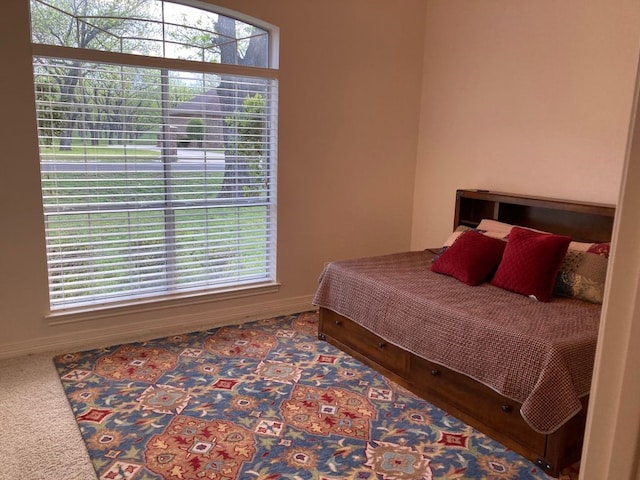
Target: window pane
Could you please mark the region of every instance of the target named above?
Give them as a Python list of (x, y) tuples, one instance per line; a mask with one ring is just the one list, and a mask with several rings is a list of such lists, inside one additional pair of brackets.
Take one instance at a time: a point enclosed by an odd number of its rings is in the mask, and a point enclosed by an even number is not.
[(31, 0), (32, 20), (32, 40), (36, 43), (131, 54), (260, 67), (268, 67), (269, 37), (267, 31), (256, 26), (216, 13), (188, 6), (160, 0), (142, 0), (130, 2), (97, 0), (84, 2), (69, 0)]
[[(269, 31), (211, 11), (161, 0), (87, 0), (31, 0), (33, 44), (49, 45), (33, 58), (51, 304), (52, 310), (185, 292), (221, 289), (275, 281), (275, 175), (277, 83), (264, 67), (269, 67)], [(180, 70), (161, 63), (154, 67), (155, 57), (258, 67), (253, 77)], [(144, 66), (135, 66), (129, 55), (119, 65), (101, 52), (145, 55)], [(85, 48), (93, 62), (64, 57), (68, 51), (57, 47)]]

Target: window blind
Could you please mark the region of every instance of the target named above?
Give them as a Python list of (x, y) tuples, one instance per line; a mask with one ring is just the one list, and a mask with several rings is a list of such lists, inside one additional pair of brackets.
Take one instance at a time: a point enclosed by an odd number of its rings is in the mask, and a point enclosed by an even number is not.
[(215, 290), (275, 281), (275, 138), (277, 81), (267, 78), (173, 70), (39, 56), (34, 58), (34, 71), (51, 306), (52, 310), (186, 292)]

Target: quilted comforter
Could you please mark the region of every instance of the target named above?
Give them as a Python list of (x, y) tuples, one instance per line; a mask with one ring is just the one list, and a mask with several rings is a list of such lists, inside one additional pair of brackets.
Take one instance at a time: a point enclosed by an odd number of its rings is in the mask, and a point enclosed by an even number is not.
[(472, 288), (453, 278), (432, 272), (430, 268), (433, 253), (421, 251), (334, 262), (327, 265), (322, 273), (313, 304), (328, 308), (360, 324), (386, 340), (425, 359), (469, 376), (505, 396), (522, 404), (521, 414), (532, 428), (541, 433), (552, 433), (581, 409), (580, 397), (589, 394), (598, 331), (601, 306), (575, 299), (556, 297), (549, 303), (538, 302), (530, 298), (500, 289), (487, 283)]

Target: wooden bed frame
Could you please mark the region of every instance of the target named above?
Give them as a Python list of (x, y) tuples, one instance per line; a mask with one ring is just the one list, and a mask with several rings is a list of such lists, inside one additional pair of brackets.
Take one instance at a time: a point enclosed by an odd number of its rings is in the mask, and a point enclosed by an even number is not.
[[(579, 460), (581, 455), (588, 398), (582, 398), (583, 409), (552, 434), (541, 434), (533, 430), (519, 414), (521, 405), (497, 393), (490, 388), (464, 375), (430, 362), (386, 341), (357, 323), (329, 309), (319, 308), (319, 338), (325, 340), (377, 370), (389, 378), (536, 463), (548, 474), (556, 477), (561, 469)], [(456, 195), (454, 228), (460, 225), (474, 227), (485, 218), (570, 236), (578, 241), (593, 242), (605, 242), (611, 240), (615, 206), (509, 194), (478, 190), (457, 190)]]

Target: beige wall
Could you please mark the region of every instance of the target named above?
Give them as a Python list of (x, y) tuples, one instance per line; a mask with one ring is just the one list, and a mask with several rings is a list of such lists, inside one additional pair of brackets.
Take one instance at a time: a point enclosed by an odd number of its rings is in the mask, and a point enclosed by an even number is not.
[(114, 342), (126, 335), (152, 334), (156, 327), (188, 328), (193, 326), (311, 308), (310, 301), (324, 263), (332, 259), (407, 249), (410, 243), (412, 196), (417, 140), (422, 67), (425, 6), (423, 0), (392, 2), (380, 0), (332, 0), (320, 2), (293, 0), (226, 0), (215, 2), (279, 26), (281, 35), (280, 62), (278, 212), (278, 279), (281, 284), (280, 292), (232, 300), (169, 307), (135, 313), (125, 309), (102, 317), (53, 326), (47, 322), (48, 301), (33, 101), (27, 1), (4, 2), (0, 8), (4, 26), (0, 31), (0, 49), (5, 67), (2, 77), (3, 111), (0, 127), (5, 174), (0, 175), (0, 219), (3, 229), (0, 238), (0, 356), (47, 348), (66, 348), (69, 344), (96, 339)]
[(460, 0), (428, 0), (419, 148), (416, 170), (412, 244), (415, 249), (438, 245), (451, 230), (454, 197), (456, 188), (477, 188), (616, 204), (621, 178), (634, 81), (640, 19), (640, 3), (633, 0), (556, 1)]

